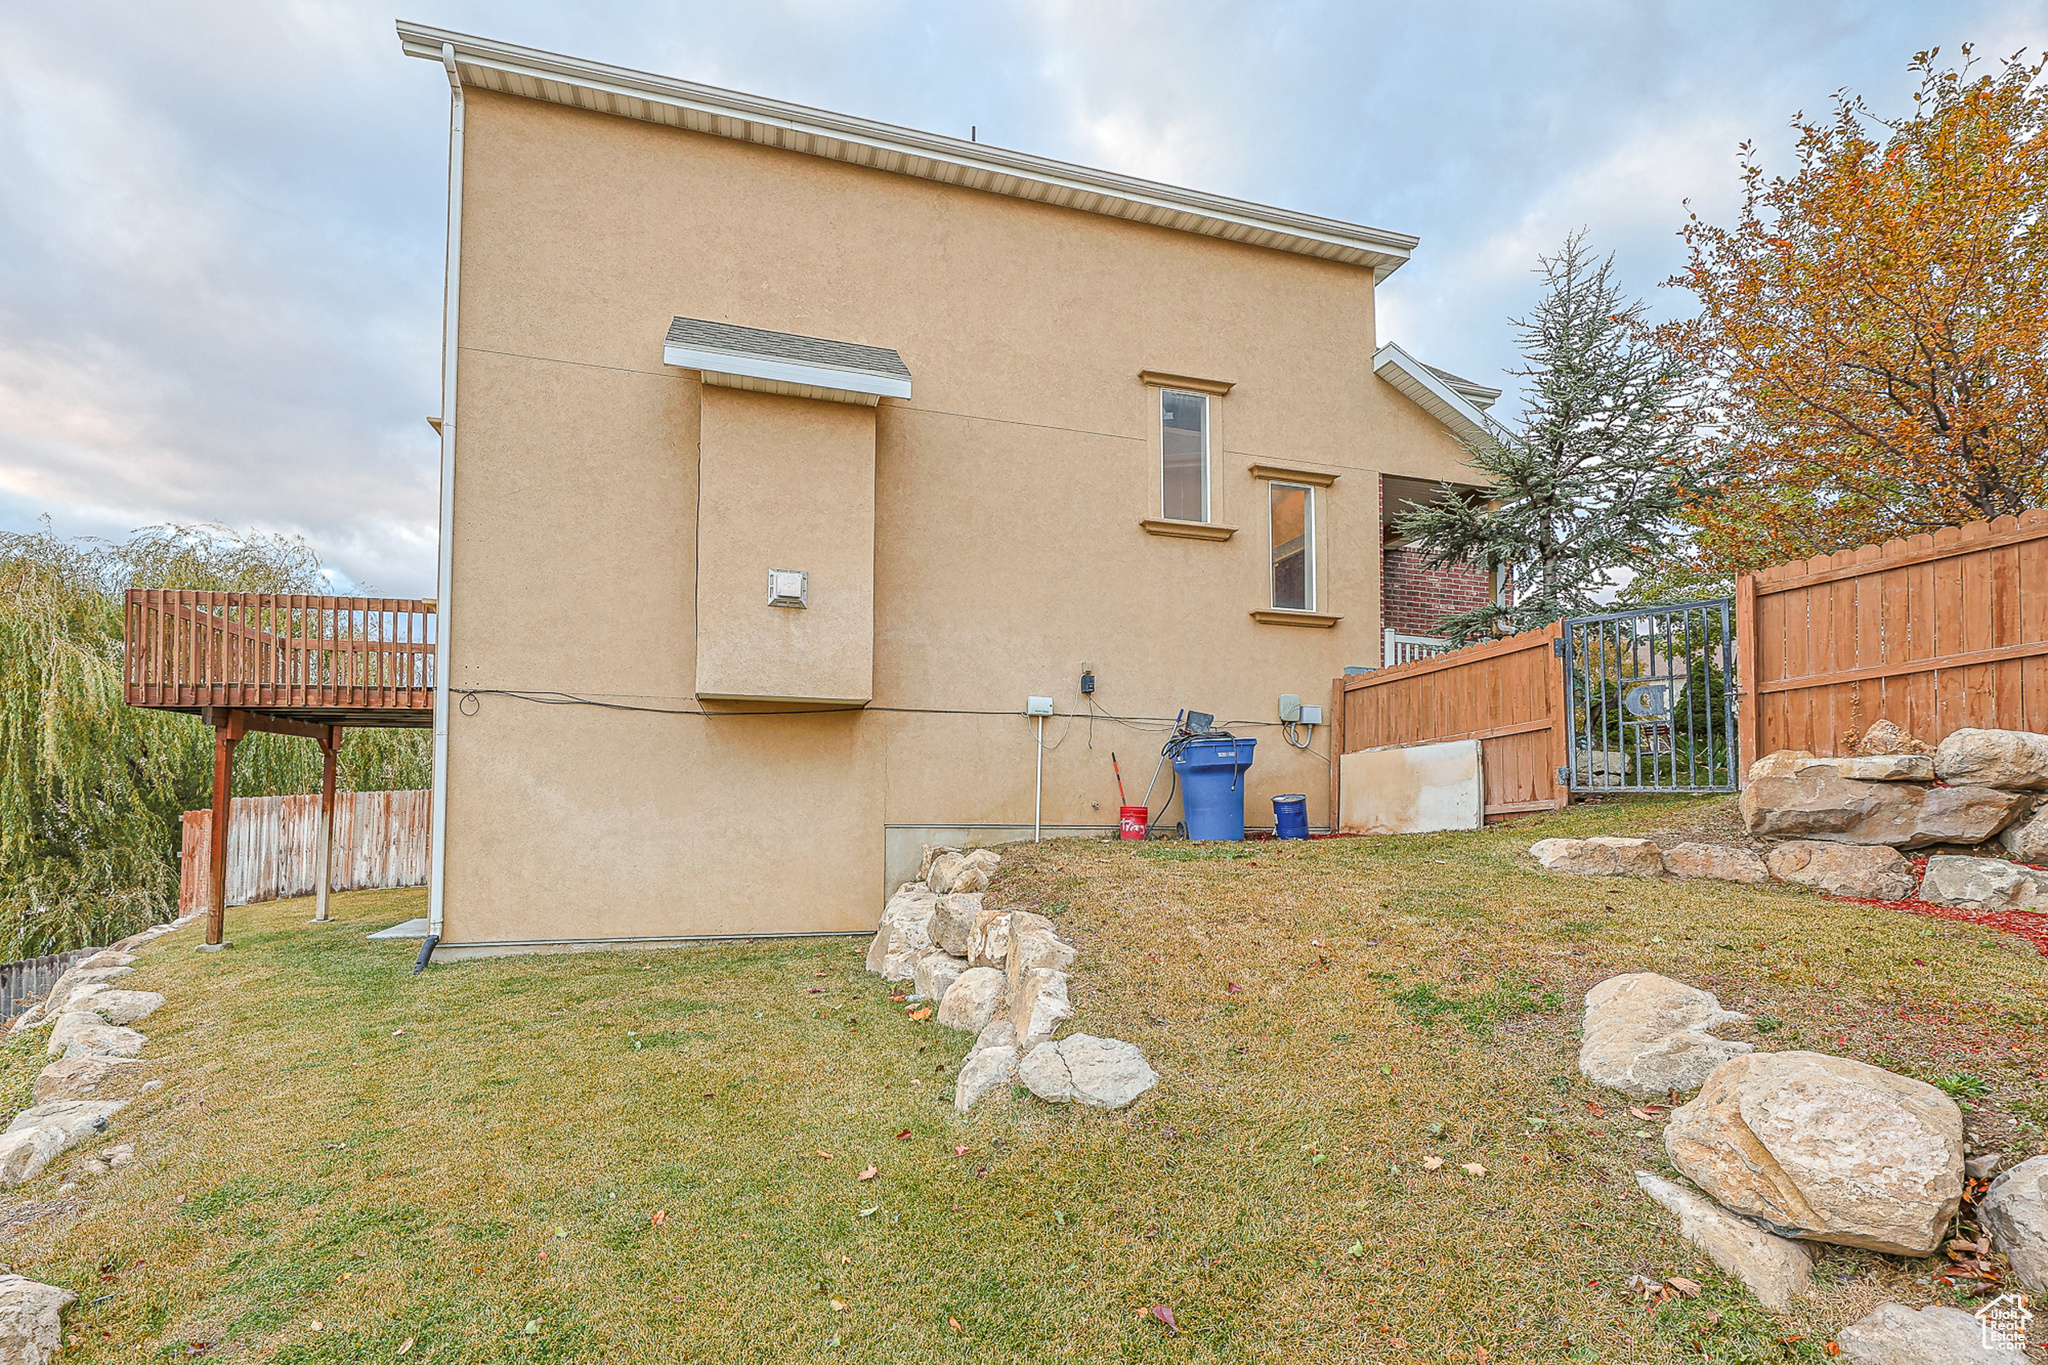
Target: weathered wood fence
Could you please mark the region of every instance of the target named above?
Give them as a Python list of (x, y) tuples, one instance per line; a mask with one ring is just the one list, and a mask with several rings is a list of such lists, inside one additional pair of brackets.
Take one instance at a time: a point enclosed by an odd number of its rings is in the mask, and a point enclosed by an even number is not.
[[(1339, 754), (1370, 748), (1467, 739), (1480, 740), (1485, 814), (1492, 816), (1557, 806), (1567, 798), (1557, 779), (1557, 767), (1568, 763), (1563, 670), (1555, 648), (1563, 628), (1554, 622), (1551, 627), (1370, 673), (1343, 676), (1334, 682), (1332, 753)], [(1341, 812), (1339, 763), (1332, 763), (1331, 811)]]
[(97, 947), (87, 947), (36, 958), (0, 964), (0, 1019), (10, 1019), (46, 994), (61, 975), (77, 962), (105, 950)]
[[(1876, 720), (1889, 719), (1930, 745), (1969, 726), (2048, 732), (2048, 508), (1780, 566), (1738, 579), (1734, 631), (1739, 764), (1742, 774), (1759, 755), (1785, 748), (1840, 755)], [(1572, 762), (1559, 648), (1563, 623), (1371, 673), (1341, 677), (1333, 683), (1333, 756), (1380, 746), (1481, 739), (1487, 815), (1564, 805), (1570, 796), (1557, 771)], [(1332, 811), (1340, 810), (1339, 764), (1332, 763)]]
[[(422, 886), (427, 882), (431, 845), (431, 793), (425, 789), (338, 794), (335, 803), (330, 891)], [(320, 799), (318, 794), (235, 799), (230, 817), (227, 868), (227, 904), (238, 905), (311, 894), (316, 890)], [(183, 814), (180, 914), (191, 914), (209, 908), (211, 810)]]
[(1789, 748), (1836, 755), (1878, 719), (1889, 719), (1931, 745), (1962, 727), (2048, 731), (2048, 509), (1980, 523), (1775, 567), (1737, 584), (1738, 722), (1743, 768), (1761, 754)]

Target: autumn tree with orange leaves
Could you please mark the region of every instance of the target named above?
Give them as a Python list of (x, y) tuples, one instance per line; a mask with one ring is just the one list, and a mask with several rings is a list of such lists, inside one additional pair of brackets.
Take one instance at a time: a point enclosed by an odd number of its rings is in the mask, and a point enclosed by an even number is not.
[(1700, 315), (1659, 329), (1666, 346), (1709, 379), (1717, 466), (1709, 492), (1691, 501), (1693, 571), (1715, 577), (2048, 504), (2048, 100), (2041, 63), (2008, 58), (1995, 73), (1974, 75), (1967, 46), (1960, 69), (1937, 67), (1938, 51), (1922, 52), (1912, 64), (1921, 79), (1913, 117), (1885, 121), (1845, 92), (1829, 122), (1799, 122), (1799, 166), (1791, 176), (1766, 178), (1751, 143), (1742, 145), (1745, 204), (1734, 228), (1715, 227), (1694, 216), (1682, 233), (1691, 251), (1688, 267), (1669, 282), (1698, 296)]

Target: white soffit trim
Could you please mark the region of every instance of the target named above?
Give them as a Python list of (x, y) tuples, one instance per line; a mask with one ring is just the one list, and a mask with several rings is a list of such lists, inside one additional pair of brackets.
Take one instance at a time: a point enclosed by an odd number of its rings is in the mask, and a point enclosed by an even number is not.
[(897, 352), (888, 348), (822, 339), (679, 316), (674, 317), (664, 343), (664, 364), (699, 371), (707, 383), (750, 390), (875, 405), (881, 397), (911, 398), (913, 378)]
[(1441, 423), (1455, 435), (1469, 442), (1484, 442), (1492, 439), (1493, 425), (1483, 412), (1439, 377), (1437, 373), (1395, 344), (1389, 343), (1379, 348), (1374, 357), (1374, 372)]
[(950, 184), (1370, 268), (1382, 279), (1407, 260), (1420, 239), (1406, 234), (1256, 204), (939, 135), (400, 21), (396, 26), (406, 55), (441, 61), (443, 44), (452, 46), (462, 81), (470, 86), (756, 143)]

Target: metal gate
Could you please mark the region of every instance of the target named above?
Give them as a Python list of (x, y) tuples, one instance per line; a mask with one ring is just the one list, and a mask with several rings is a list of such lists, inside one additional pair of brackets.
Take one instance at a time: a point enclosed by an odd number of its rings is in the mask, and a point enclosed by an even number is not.
[(1571, 762), (1558, 779), (1573, 792), (1707, 792), (1736, 790), (1737, 765), (1733, 599), (1713, 599), (1568, 619), (1557, 646), (1564, 659)]

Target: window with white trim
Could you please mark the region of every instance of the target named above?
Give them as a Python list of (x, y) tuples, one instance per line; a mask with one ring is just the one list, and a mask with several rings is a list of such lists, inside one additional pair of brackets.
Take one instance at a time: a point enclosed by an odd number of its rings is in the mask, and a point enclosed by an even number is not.
[(1314, 489), (1309, 485), (1272, 481), (1269, 486), (1269, 508), (1272, 608), (1282, 610), (1315, 611)]
[(1161, 390), (1161, 441), (1162, 517), (1171, 520), (1207, 523), (1210, 519), (1209, 492), (1209, 395), (1166, 388)]

